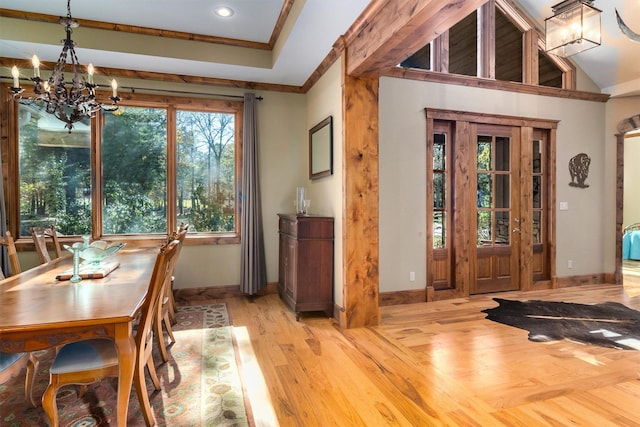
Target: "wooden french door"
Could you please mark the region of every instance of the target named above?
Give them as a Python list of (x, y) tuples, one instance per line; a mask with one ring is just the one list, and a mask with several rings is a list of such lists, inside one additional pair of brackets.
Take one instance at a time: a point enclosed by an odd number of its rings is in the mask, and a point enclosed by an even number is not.
[(473, 260), (475, 279), (471, 283), (470, 293), (475, 294), (519, 289), (520, 241), (520, 193), (520, 129), (516, 127), (472, 124), (471, 128), (475, 154), (475, 178), (476, 198), (475, 215), (477, 219), (475, 223), (475, 256)]
[(554, 273), (554, 212), (551, 208), (554, 204), (555, 129), (557, 122), (551, 121), (440, 110), (427, 110), (427, 149), (427, 299), (441, 299), (491, 292), (548, 288)]

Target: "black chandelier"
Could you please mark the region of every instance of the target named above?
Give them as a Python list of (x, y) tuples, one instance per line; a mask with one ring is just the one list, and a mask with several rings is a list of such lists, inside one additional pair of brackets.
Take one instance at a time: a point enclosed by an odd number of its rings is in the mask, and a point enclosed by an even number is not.
[[(75, 43), (71, 38), (72, 29), (79, 26), (78, 22), (71, 17), (70, 6), (70, 0), (67, 0), (67, 16), (60, 18), (59, 22), (65, 27), (66, 37), (63, 41), (63, 49), (48, 80), (41, 79), (38, 56), (34, 55), (32, 61), (35, 75), (30, 79), (33, 83), (35, 96), (28, 98), (27, 103), (33, 103), (43, 106), (47, 113), (53, 114), (60, 120), (66, 123), (65, 127), (71, 132), (73, 124), (87, 117), (92, 117), (100, 110), (114, 111), (118, 109), (118, 103), (120, 99), (117, 94), (117, 83), (114, 78), (111, 83), (112, 95), (109, 99), (113, 102), (109, 105), (104, 105), (97, 101), (95, 95), (95, 90), (98, 86), (93, 79), (95, 70), (92, 64), (87, 65), (87, 79), (78, 70), (80, 66), (74, 49)], [(16, 97), (25, 90), (19, 85), (19, 69), (14, 65), (12, 69), (13, 85), (10, 89)], [(70, 56), (70, 71), (74, 75), (68, 87), (65, 79), (65, 72), (67, 68), (67, 61)]]

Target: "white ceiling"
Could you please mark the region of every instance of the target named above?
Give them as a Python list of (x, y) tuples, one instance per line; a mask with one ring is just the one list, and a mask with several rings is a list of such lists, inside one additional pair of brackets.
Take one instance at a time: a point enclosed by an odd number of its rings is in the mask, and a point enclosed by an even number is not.
[[(247, 66), (215, 63), (215, 58), (209, 60), (177, 59), (168, 55), (145, 55), (90, 49), (80, 36), (81, 27), (76, 29), (72, 37), (77, 45), (76, 52), (81, 63), (93, 63), (97, 66), (238, 80), (301, 86), (330, 51), (333, 45), (347, 30), (368, 4), (370, 0), (295, 0), (290, 17), (295, 15), (301, 7), (290, 32), (285, 30), (268, 66)], [(266, 43), (270, 40), (275, 25), (285, 0), (113, 0), (105, 1), (73, 0), (71, 4), (71, 13), (74, 18), (133, 25)], [(53, 39), (49, 45), (17, 40), (11, 32), (0, 28), (0, 56), (28, 59), (35, 53), (44, 61), (56, 61), (60, 53), (61, 44), (59, 39)], [(40, 13), (57, 16), (66, 16), (66, 0), (0, 0), (0, 8)], [(230, 6), (235, 12), (231, 18), (219, 18), (212, 11), (219, 5)], [(64, 38), (64, 29), (60, 25), (60, 39)]]
[[(187, 52), (182, 59), (167, 49), (166, 55), (158, 51), (123, 53), (114, 48), (109, 50), (103, 46), (95, 49), (83, 42), (79, 28), (73, 37), (78, 46), (76, 50), (81, 63), (93, 62), (97, 66), (267, 83), (301, 86), (330, 51), (332, 46), (367, 6), (369, 0), (296, 0), (284, 31), (266, 65), (218, 63), (215, 55), (210, 59), (193, 57)], [(70, 11), (75, 18), (163, 29), (268, 43), (285, 0), (113, 0), (105, 1), (73, 0)], [(572, 57), (602, 91), (617, 96), (640, 93), (640, 43), (631, 41), (622, 35), (616, 24), (614, 9), (618, 9), (628, 26), (640, 34), (640, 0), (596, 0), (593, 5), (602, 10), (602, 46), (583, 52)], [(45, 61), (55, 61), (60, 53), (64, 30), (60, 27), (60, 39), (53, 39), (50, 44), (16, 39), (11, 31), (0, 29), (0, 56), (27, 59), (36, 53)], [(66, 15), (66, 0), (0, 0), (0, 8), (26, 11), (61, 16)], [(517, 0), (543, 28), (545, 18), (551, 16), (551, 7), (561, 0)], [(235, 12), (233, 17), (225, 19), (214, 16), (213, 9), (218, 5), (230, 6)]]

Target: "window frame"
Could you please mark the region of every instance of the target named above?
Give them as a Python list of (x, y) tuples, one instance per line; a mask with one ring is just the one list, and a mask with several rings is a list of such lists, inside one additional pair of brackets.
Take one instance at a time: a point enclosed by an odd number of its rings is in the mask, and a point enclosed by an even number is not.
[[(177, 197), (177, 131), (176, 111), (188, 111), (229, 113), (235, 115), (234, 155), (235, 159), (234, 177), (236, 197), (233, 232), (189, 232), (186, 241), (188, 245), (221, 244), (238, 244), (240, 240), (241, 208), (238, 195), (242, 184), (242, 145), (243, 101), (208, 98), (192, 98), (146, 94), (121, 94), (122, 99), (120, 103), (121, 107), (143, 107), (167, 109), (167, 173), (165, 186), (167, 195), (167, 230), (175, 230), (178, 226), (176, 201)], [(102, 188), (102, 128), (105, 123), (103, 115), (99, 112), (91, 119), (90, 146), (92, 229), (91, 235), (92, 239), (127, 242), (131, 246), (136, 247), (154, 244), (167, 238), (165, 233), (103, 235), (102, 214), (103, 193)], [(17, 236), (16, 243), (18, 247), (27, 247), (32, 244), (31, 239), (18, 234), (20, 221), (19, 178), (18, 101), (7, 97), (4, 102), (6, 114), (2, 121), (8, 125), (9, 131), (6, 139), (7, 155), (3, 162), (6, 172), (5, 186), (8, 229)], [(76, 241), (78, 236), (61, 237), (61, 241)], [(30, 89), (26, 89), (23, 97), (31, 96)]]

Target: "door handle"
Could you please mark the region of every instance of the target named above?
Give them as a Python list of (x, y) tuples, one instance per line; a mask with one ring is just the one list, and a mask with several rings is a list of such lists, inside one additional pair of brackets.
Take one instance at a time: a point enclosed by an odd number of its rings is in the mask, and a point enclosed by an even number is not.
[(514, 233), (518, 233), (520, 232), (520, 228), (519, 227), (515, 227), (513, 230)]

